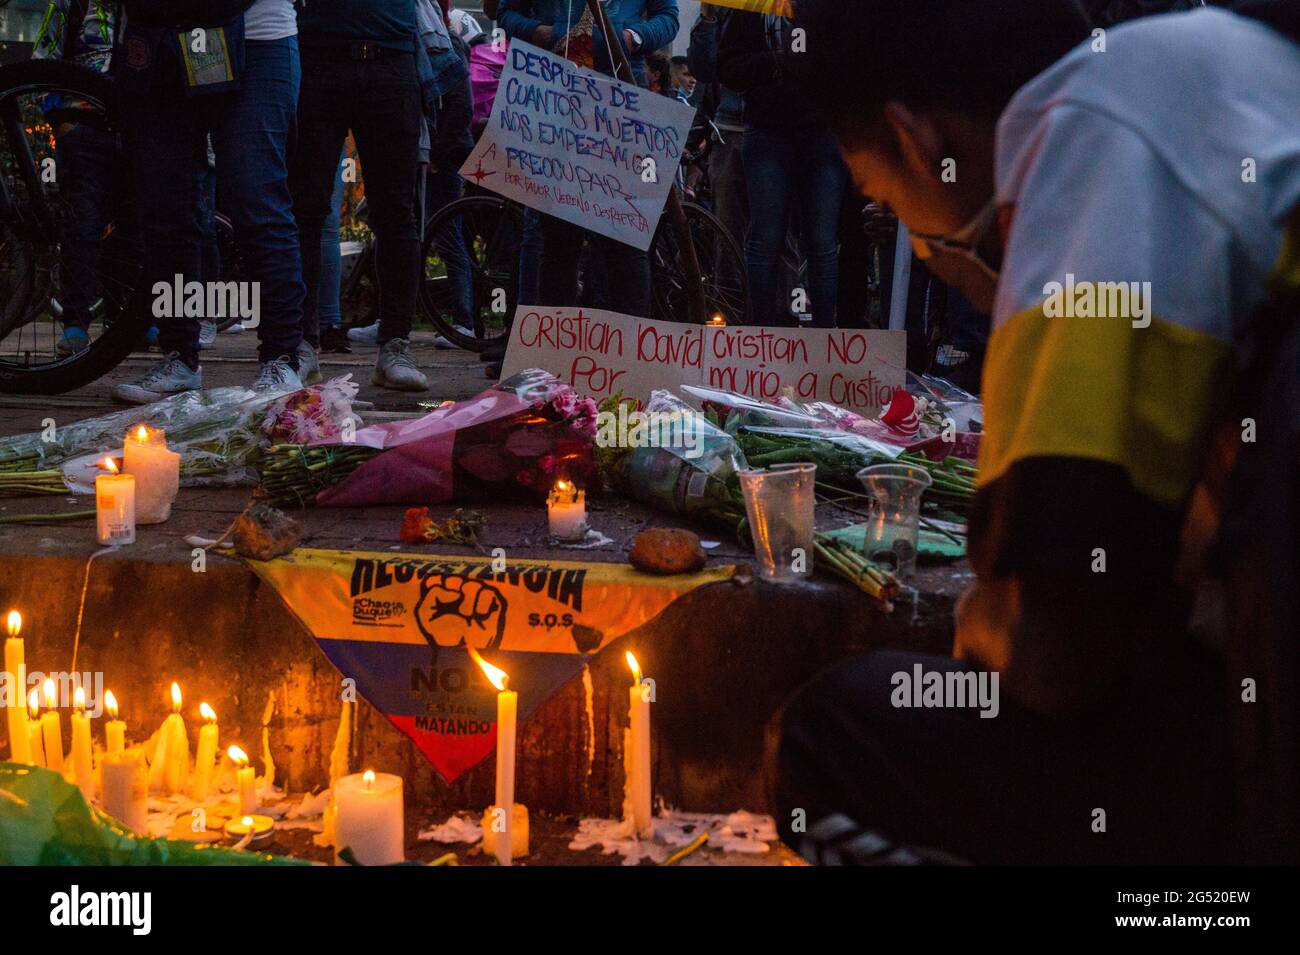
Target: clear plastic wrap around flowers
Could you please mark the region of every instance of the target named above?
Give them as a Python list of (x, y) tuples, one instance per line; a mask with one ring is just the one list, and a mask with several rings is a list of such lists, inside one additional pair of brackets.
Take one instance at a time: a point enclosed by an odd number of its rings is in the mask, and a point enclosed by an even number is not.
[(68, 488), (77, 493), (92, 493), (95, 462), (107, 454), (120, 455), (125, 433), (140, 424), (165, 431), (168, 447), (181, 453), (181, 482), (183, 486), (248, 484), (256, 481), (260, 455), (271, 443), (340, 437), (345, 429), (354, 430), (359, 421), (350, 410), (358, 386), (347, 376), (301, 390), (257, 392), (239, 386), (181, 393), (154, 403), (55, 427), (50, 430), (0, 440), (0, 470), (15, 471), (62, 468)]

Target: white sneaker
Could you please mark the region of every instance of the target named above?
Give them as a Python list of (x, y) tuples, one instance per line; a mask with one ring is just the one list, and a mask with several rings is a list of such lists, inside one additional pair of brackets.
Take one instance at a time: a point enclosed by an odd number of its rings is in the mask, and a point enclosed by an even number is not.
[(371, 325), (359, 328), (350, 328), (347, 333), (348, 340), (364, 344), (374, 345), (378, 345), (379, 322), (377, 321)]
[(227, 326), (222, 332), (226, 334), (239, 334), (245, 331), (242, 321), (235, 322)]
[(198, 344), (200, 349), (209, 348), (215, 343), (217, 332), (217, 322), (210, 320), (200, 320), (199, 325), (199, 333)]
[(320, 382), (322, 378), (318, 351), (304, 338), (300, 343), (297, 350), (298, 364), (298, 375), (303, 385), (310, 385)]
[(253, 390), (258, 392), (273, 391), (279, 391), (287, 393), (303, 389), (303, 385), (298, 373), (291, 368), (286, 357), (281, 357), (261, 364), (258, 375), (252, 386)]
[(161, 400), (170, 395), (201, 388), (202, 384), (201, 369), (190, 369), (173, 351), (150, 369), (137, 381), (120, 383), (113, 386), (110, 393), (115, 400), (131, 404), (146, 404)]
[(407, 339), (397, 338), (389, 341), (381, 348), (371, 380), (373, 384), (387, 389), (403, 391), (425, 391), (428, 387), (427, 377), (420, 372), (409, 350), (409, 343)]
[[(461, 347), (440, 333), (434, 336), (432, 344), (434, 348), (443, 349), (452, 349)], [(462, 326), (454, 326), (457, 332), (468, 337), (473, 338), (474, 334), (473, 330)]]

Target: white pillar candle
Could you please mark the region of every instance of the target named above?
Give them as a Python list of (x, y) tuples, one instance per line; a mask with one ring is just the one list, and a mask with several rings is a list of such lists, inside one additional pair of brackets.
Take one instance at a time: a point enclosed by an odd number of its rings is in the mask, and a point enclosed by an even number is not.
[(38, 766), (44, 767), (46, 765), (43, 741), (43, 727), (39, 718), (39, 697), (37, 689), (32, 688), (28, 696), (28, 727), (29, 753), (31, 762)]
[(46, 768), (62, 773), (64, 765), (60, 715), (57, 710), (58, 701), (53, 680), (47, 678), (43, 686), (46, 708), (46, 712), (41, 714), (41, 726)]
[(403, 781), (399, 775), (367, 772), (345, 776), (336, 783), (334, 789), (335, 816), (334, 821), (336, 864), (342, 863), (337, 853), (345, 848), (350, 848), (357, 861), (364, 865), (385, 865), (399, 863), (405, 860), (405, 839), (403, 793)]
[(547, 500), (549, 533), (558, 540), (567, 541), (579, 541), (585, 538), (587, 531), (587, 517), (585, 501), (585, 491), (576, 489), (570, 481), (561, 480), (556, 482)]
[(5, 670), (9, 676), (11, 692), (6, 709), (7, 726), (10, 743), (10, 760), (16, 763), (32, 763), (27, 715), (25, 652), (24, 642), (21, 637), (22, 617), (16, 609), (8, 613), (7, 622), (8, 637), (5, 642), (4, 655)]
[(131, 475), (117, 473), (116, 463), (110, 458), (105, 458), (104, 466), (110, 473), (98, 475), (95, 482), (96, 491), (97, 539), (101, 545), (125, 545), (135, 543), (135, 478)]
[(146, 828), (149, 773), (142, 748), (131, 748), (105, 754), (101, 762), (102, 806), (105, 812), (134, 831), (144, 832)]
[(258, 807), (258, 803), (254, 770), (250, 763), (247, 755), (238, 745), (231, 745), (226, 753), (236, 766), (236, 779), (237, 799), (241, 815), (252, 815)]
[(157, 524), (168, 519), (171, 506), (178, 492), (181, 455), (167, 449), (164, 431), (141, 425), (126, 432), (124, 444), (124, 472), (136, 479), (136, 520), (138, 524)]
[(105, 692), (105, 708), (110, 718), (105, 724), (106, 738), (106, 752), (110, 754), (121, 752), (125, 747), (125, 721), (118, 719), (118, 704), (114, 694), (110, 690)]
[(200, 712), (206, 723), (200, 728), (195, 765), (193, 791), (193, 798), (200, 803), (209, 796), (218, 742), (219, 731), (216, 714), (205, 701), (200, 706)]
[(651, 774), (650, 696), (649, 687), (643, 683), (639, 665), (634, 655), (629, 651), (625, 656), (635, 678), (629, 692), (630, 718), (630, 757), (627, 781), (629, 791), (634, 829), (639, 837), (648, 838), (653, 835)]
[(92, 752), (92, 740), (90, 720), (85, 711), (85, 690), (79, 685), (74, 692), (74, 712), (71, 718), (72, 740), (72, 754), (74, 774), (74, 781), (88, 801), (94, 797), (94, 772)]

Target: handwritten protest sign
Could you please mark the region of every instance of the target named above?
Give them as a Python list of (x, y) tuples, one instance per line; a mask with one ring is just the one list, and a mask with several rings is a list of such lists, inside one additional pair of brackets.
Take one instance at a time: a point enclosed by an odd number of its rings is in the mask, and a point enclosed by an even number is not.
[(503, 370), (503, 377), (534, 366), (551, 372), (580, 392), (598, 400), (620, 391), (645, 403), (654, 389), (677, 390), (680, 385), (703, 385), (770, 401), (790, 387), (795, 400), (829, 402), (868, 415), (889, 402), (894, 389), (904, 386), (906, 333), (901, 331), (850, 329), (774, 328), (739, 326), (715, 327), (662, 322), (591, 309), (554, 309), (522, 306), (517, 310)]
[(517, 41), (511, 43), (487, 127), (459, 173), (467, 180), (510, 199), (645, 251), (649, 248), (677, 168), (695, 110), (675, 100), (586, 69), (539, 48)]

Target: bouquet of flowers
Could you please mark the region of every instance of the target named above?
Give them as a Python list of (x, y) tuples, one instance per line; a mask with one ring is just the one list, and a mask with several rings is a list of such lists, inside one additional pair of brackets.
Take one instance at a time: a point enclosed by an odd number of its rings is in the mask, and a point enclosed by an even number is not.
[(528, 369), (468, 400), (447, 403), (419, 419), (381, 424), (360, 430), (349, 443), (330, 438), (304, 447), (289, 445), (272, 448), (264, 469), (263, 486), (276, 506), (322, 505), (344, 507), (391, 503), (424, 504), (518, 495), (542, 500), (556, 480), (563, 478), (581, 486), (595, 485), (596, 473), (593, 454), (597, 409), (593, 400), (581, 397), (548, 372)]

